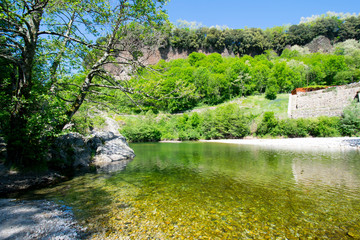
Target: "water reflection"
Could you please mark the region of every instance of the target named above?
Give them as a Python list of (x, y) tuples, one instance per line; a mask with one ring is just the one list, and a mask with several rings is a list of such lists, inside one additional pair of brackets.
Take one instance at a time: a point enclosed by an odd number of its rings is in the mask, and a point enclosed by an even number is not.
[(354, 168), (355, 164), (347, 159), (346, 153), (336, 154), (333, 153), (331, 156), (323, 156), (321, 161), (320, 161), (314, 157), (309, 157), (305, 158), (301, 157), (294, 157), (292, 164), (292, 170), (296, 183), (301, 184), (305, 186), (312, 187), (317, 187), (321, 186), (335, 188), (342, 188), (355, 190), (359, 188), (360, 184), (360, 176), (358, 173), (358, 169)]
[(134, 159), (127, 159), (129, 160), (124, 160), (116, 161), (108, 163), (99, 163), (96, 165), (96, 169), (97, 173), (113, 173), (125, 170), (126, 166)]

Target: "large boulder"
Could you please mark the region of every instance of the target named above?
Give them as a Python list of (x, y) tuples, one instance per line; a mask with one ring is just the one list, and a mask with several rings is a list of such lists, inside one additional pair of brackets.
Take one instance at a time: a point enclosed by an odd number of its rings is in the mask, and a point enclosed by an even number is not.
[(77, 169), (82, 168), (87, 169), (91, 166), (95, 166), (100, 171), (107, 169), (110, 171), (120, 170), (124, 168), (129, 161), (135, 157), (134, 151), (129, 147), (125, 138), (119, 132), (117, 122), (110, 118), (106, 118), (106, 126), (101, 130), (97, 129), (92, 132), (90, 136), (85, 137), (77, 133), (69, 133), (56, 139), (54, 146), (51, 151), (51, 161), (61, 167), (70, 167)]
[(55, 141), (50, 151), (50, 164), (58, 168), (64, 169), (69, 167), (76, 168), (88, 168), (91, 161), (92, 154), (92, 150), (88, 145), (88, 140), (79, 133), (69, 133), (58, 137)]
[(320, 52), (323, 53), (330, 53), (333, 51), (333, 47), (330, 40), (324, 36), (318, 36), (309, 43), (305, 45), (310, 51), (312, 53)]
[(96, 149), (96, 153), (93, 159), (92, 163), (95, 165), (103, 165), (107, 163), (110, 163), (123, 160), (131, 159), (135, 157), (134, 151), (129, 147), (126, 141), (126, 138), (119, 134), (115, 134), (112, 132), (93, 132), (93, 136), (88, 142), (92, 149)]

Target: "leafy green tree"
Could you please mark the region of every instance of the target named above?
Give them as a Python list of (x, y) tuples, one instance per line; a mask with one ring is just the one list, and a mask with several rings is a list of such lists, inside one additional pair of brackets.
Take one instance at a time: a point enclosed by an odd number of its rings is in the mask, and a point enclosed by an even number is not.
[(298, 45), (302, 46), (310, 42), (311, 42), (312, 39), (316, 37), (312, 31), (311, 30), (311, 26), (308, 24), (302, 24), (304, 23), (297, 25), (293, 25), (289, 28), (287, 40), (287, 44), (292, 45)]
[(287, 64), (286, 62), (277, 62), (279, 63), (275, 63), (271, 73), (271, 78), (276, 79), (276, 82), (279, 87), (279, 91), (282, 92), (288, 92), (292, 90), (294, 87), (292, 80), (293, 81), (296, 74)]
[(277, 78), (273, 76), (270, 75), (267, 81), (267, 83), (265, 91), (265, 98), (271, 100), (275, 100), (277, 98), (277, 94), (279, 91), (279, 86), (277, 82)]
[(239, 52), (243, 54), (247, 54), (253, 56), (257, 55), (262, 53), (269, 48), (269, 44), (265, 34), (264, 33), (261, 29), (253, 28), (249, 28), (251, 29), (245, 29), (242, 33), (242, 38), (240, 42), (240, 47)]
[(323, 64), (324, 70), (325, 75), (326, 75), (324, 80), (325, 80), (327, 85), (335, 85), (334, 78), (336, 75), (338, 73), (342, 71), (346, 71), (347, 69), (344, 56), (328, 55), (326, 56), (324, 56)]
[(360, 16), (354, 17), (355, 16), (351, 16), (351, 17), (346, 19), (339, 30), (339, 39), (340, 41), (344, 41), (348, 39), (353, 39), (360, 40)]
[(286, 26), (277, 26), (279, 27), (275, 27), (268, 29), (265, 30), (265, 33), (269, 42), (270, 48), (276, 52), (277, 54), (281, 54), (283, 50), (284, 50), (288, 40), (287, 41), (288, 34), (287, 36), (286, 32), (288, 29), (288, 27)]
[(256, 84), (255, 90), (260, 93), (264, 93), (265, 89), (266, 89), (266, 85), (269, 79), (271, 70), (269, 66), (263, 61), (259, 62), (257, 62), (254, 67), (251, 68), (251, 70), (250, 74), (254, 83)]
[(318, 19), (312, 24), (311, 29), (313, 36), (317, 37), (318, 36), (324, 36), (330, 39), (331, 40), (333, 40), (337, 38), (339, 33), (339, 30), (342, 24), (341, 20), (336, 17), (329, 17), (325, 18), (322, 18)]
[[(0, 18), (2, 22), (0, 29), (1, 40), (0, 45), (0, 59), (12, 69), (14, 74), (7, 78), (12, 88), (12, 92), (7, 92), (5, 98), (9, 107), (1, 115), (6, 117), (6, 123), (3, 129), (7, 142), (7, 164), (22, 167), (30, 167), (42, 162), (47, 142), (67, 124), (85, 101), (90, 100), (94, 101), (103, 88), (117, 89), (130, 94), (133, 90), (114, 78), (106, 67), (110, 64), (131, 66), (135, 69), (139, 64), (139, 59), (142, 55), (141, 50), (155, 38), (155, 31), (149, 31), (153, 27), (160, 26), (166, 16), (162, 10), (165, 0), (156, 0), (133, 1), (121, 0), (117, 2), (94, 0), (85, 1), (55, 0), (24, 1), (4, 0), (0, 4)], [(87, 39), (83, 32), (93, 36), (103, 35), (102, 40), (95, 43)], [(143, 27), (141, 35), (132, 33), (140, 23)], [(74, 82), (69, 76), (75, 71), (80, 73)], [(82, 66), (82, 58), (85, 54), (89, 57), (86, 66)], [(103, 29), (94, 27), (103, 25)]]

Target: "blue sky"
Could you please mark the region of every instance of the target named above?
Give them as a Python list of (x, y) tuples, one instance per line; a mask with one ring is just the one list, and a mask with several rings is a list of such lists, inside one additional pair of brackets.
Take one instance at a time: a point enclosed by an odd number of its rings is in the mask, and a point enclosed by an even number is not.
[(338, 12), (360, 13), (360, 0), (296, 0), (249, 0), (245, 1), (233, 0), (171, 0), (166, 7), (171, 22), (176, 23), (177, 20), (182, 19), (190, 22), (195, 21), (201, 23), (206, 26), (225, 25), (231, 28), (258, 27), (264, 29), (269, 27), (280, 26), (287, 24), (299, 24), (301, 17), (310, 17), (313, 15), (320, 15), (330, 11), (340, 13)]

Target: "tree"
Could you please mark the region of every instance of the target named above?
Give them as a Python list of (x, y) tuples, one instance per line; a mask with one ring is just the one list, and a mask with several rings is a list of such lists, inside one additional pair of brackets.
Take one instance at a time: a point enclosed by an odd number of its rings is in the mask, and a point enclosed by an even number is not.
[(360, 16), (356, 17), (352, 16), (352, 17), (346, 19), (341, 28), (339, 31), (339, 35), (340, 41), (344, 41), (348, 39), (353, 39), (360, 40)]
[(266, 50), (269, 48), (269, 44), (264, 33), (261, 29), (253, 28), (249, 28), (251, 29), (245, 29), (242, 33), (242, 38), (240, 42), (241, 53), (243, 54), (247, 54), (252, 56), (256, 55), (261, 54)]
[(339, 30), (341, 26), (341, 20), (336, 17), (328, 17), (326, 18), (321, 18), (316, 20), (313, 25), (311, 29), (313, 33), (313, 36), (324, 36), (330, 39), (331, 40), (335, 40), (333, 39), (337, 38)]
[(287, 40), (287, 44), (292, 45), (298, 45), (302, 46), (312, 41), (314, 37), (312, 30), (311, 32), (311, 26), (307, 24), (302, 24), (304, 23), (297, 25), (293, 25), (289, 28)]
[[(136, 69), (141, 63), (142, 50), (145, 45), (154, 46), (156, 31), (150, 31), (154, 27), (159, 27), (166, 17), (162, 9), (165, 0), (119, 0), (115, 1), (97, 0), (38, 0), (34, 1), (26, 0), (19, 1), (11, 0), (2, 0), (0, 4), (0, 57), (1, 65), (5, 65), (12, 72), (7, 76), (1, 75), (1, 98), (6, 100), (7, 109), (1, 109), (2, 131), (7, 141), (7, 164), (22, 167), (29, 167), (41, 163), (45, 152), (47, 142), (64, 128), (85, 101), (95, 99), (91, 96), (98, 96), (102, 93), (101, 89), (106, 88), (121, 90), (127, 94), (136, 91), (117, 78), (108, 70), (108, 66), (113, 65), (129, 69)], [(96, 43), (87, 39), (101, 37)], [(3, 88), (11, 88), (11, 91), (3, 91)], [(82, 65), (85, 55), (87, 61)], [(74, 72), (78, 73), (73, 78)]]

